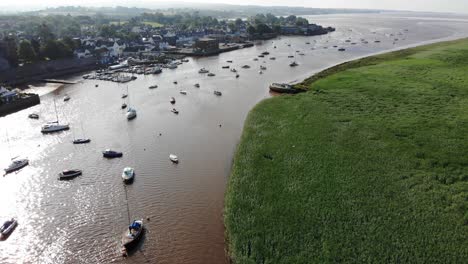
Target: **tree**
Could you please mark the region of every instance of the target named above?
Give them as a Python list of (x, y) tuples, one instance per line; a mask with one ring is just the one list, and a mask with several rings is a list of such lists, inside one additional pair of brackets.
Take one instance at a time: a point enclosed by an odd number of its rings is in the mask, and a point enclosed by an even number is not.
[(272, 33), (272, 29), (270, 27), (263, 23), (259, 23), (261, 24), (258, 24), (256, 29), (257, 33), (262, 34), (268, 33)]
[(255, 27), (254, 27), (251, 25), (249, 25), (247, 29), (248, 34), (250, 34), (251, 35), (256, 33), (256, 31)]
[(74, 50), (77, 48), (76, 44), (74, 40), (67, 36), (62, 39), (62, 41), (69, 49)]
[(38, 56), (40, 55), (40, 42), (35, 39), (32, 39), (30, 42), (31, 46), (33, 49), (37, 57)]
[(18, 55), (19, 59), (23, 61), (24, 62), (31, 62), (36, 60), (36, 54), (30, 42), (26, 40), (24, 40), (19, 44)]
[(43, 56), (52, 60), (56, 59), (60, 57), (60, 53), (58, 51), (59, 48), (56, 41), (54, 40), (48, 40), (43, 46), (41, 52)]
[(43, 24), (39, 25), (38, 31), (38, 35), (40, 38), (42, 42), (42, 43), (46, 43), (50, 40), (56, 39), (54, 35), (47, 24), (45, 23), (41, 23)]

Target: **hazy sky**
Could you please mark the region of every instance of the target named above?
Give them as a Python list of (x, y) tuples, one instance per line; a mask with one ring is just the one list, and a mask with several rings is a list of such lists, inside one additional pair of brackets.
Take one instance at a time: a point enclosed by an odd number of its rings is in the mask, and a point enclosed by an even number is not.
[[(422, 11), (447, 12), (468, 13), (468, 0), (233, 0), (183, 0), (183, 2), (225, 3), (230, 4), (272, 5), (294, 6), (317, 7), (324, 8), (328, 7), (333, 8), (356, 8), (379, 9), (406, 10)], [(81, 5), (118, 5), (131, 6), (137, 3), (139, 7), (143, 3), (171, 2), (167, 0), (138, 0), (134, 1), (130, 0), (0, 0), (0, 6), (10, 7), (15, 6), (29, 7), (36, 6)]]

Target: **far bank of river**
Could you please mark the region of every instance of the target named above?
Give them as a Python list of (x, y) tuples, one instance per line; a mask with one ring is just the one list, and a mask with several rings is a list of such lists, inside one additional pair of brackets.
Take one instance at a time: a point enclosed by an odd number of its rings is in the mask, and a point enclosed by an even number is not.
[[(223, 214), (223, 197), (234, 151), (241, 135), (244, 121), (249, 111), (260, 101), (269, 97), (268, 84), (272, 82), (299, 81), (324, 68), (359, 57), (399, 47), (468, 33), (466, 22), (433, 20), (423, 17), (405, 19), (394, 15), (349, 15), (315, 16), (310, 22), (337, 27), (337, 31), (329, 35), (313, 37), (283, 37), (263, 42), (258, 46), (204, 58), (195, 58), (173, 70), (168, 69), (158, 76), (142, 76), (127, 85), (95, 80), (82, 80), (81, 76), (69, 77), (69, 81), (82, 81), (43, 95), (39, 106), (0, 118), (0, 126), (8, 128), (11, 149), (4, 136), (0, 136), (0, 148), (12, 150), (0, 152), (0, 166), (6, 166), (11, 156), (23, 155), (30, 159), (30, 165), (16, 174), (1, 178), (0, 184), (5, 187), (0, 196), (4, 206), (0, 207), (0, 216), (17, 216), (21, 224), (7, 242), (1, 242), (0, 263), (34, 262), (101, 263), (117, 262), (132, 263), (155, 259), (160, 263), (228, 263), (225, 253)], [(147, 219), (147, 233), (139, 251), (126, 260), (120, 257), (119, 236), (127, 224), (126, 197), (120, 177), (123, 167), (134, 167), (137, 175), (134, 184), (126, 188), (131, 217)], [(71, 125), (70, 131), (54, 135), (41, 135), (40, 126), (45, 122), (55, 120), (53, 100), (56, 100), (60, 120)], [(83, 175), (70, 182), (56, 181), (57, 172), (68, 168), (82, 168)], [(138, 117), (129, 123), (125, 118), (125, 111), (119, 108), (124, 100), (120, 96), (128, 91), (129, 96), (125, 102), (138, 110)], [(100, 152), (108, 147), (125, 152), (122, 160), (103, 160)], [(74, 137), (91, 137), (91, 144), (76, 147), (70, 143)], [(234, 61), (229, 66), (238, 70), (240, 77), (223, 68), (229, 59)], [(297, 50), (305, 54), (294, 57), (300, 66), (293, 68), (288, 66)], [(174, 166), (167, 157), (172, 153), (179, 155), (180, 163)], [(213, 77), (197, 73), (203, 66), (217, 75)], [(42, 118), (38, 121), (25, 118), (31, 112), (38, 112)], [(258, 61), (252, 60), (267, 49), (271, 55)], [(404, 34), (395, 45), (391, 34)], [(346, 52), (338, 52), (333, 45), (346, 47)], [(216, 90), (222, 91), (222, 97), (217, 97), (212, 93)], [(174, 106), (169, 103), (170, 97), (175, 97), (177, 102)], [(71, 101), (63, 102), (65, 93), (71, 97)], [(175, 115), (170, 110), (176, 107), (180, 115)], [(261, 64), (268, 68), (259, 74)], [(345, 41), (349, 39), (357, 42), (356, 46)], [(244, 64), (250, 65), (251, 69), (241, 69)], [(361, 44), (361, 39), (369, 40), (369, 44)], [(147, 87), (157, 84), (157, 90)], [(180, 90), (185, 90), (187, 95), (180, 94)], [(380, 39), (380, 44), (370, 41)]]
[(235, 158), (226, 196), (225, 215), (230, 256), (234, 263), (377, 262), (387, 261), (446, 262), (460, 263), (468, 257), (466, 201), (462, 190), (467, 181), (465, 155), (468, 144), (466, 139), (467, 85), (468, 79), (465, 75), (468, 38), (408, 49), (348, 62), (326, 70), (301, 83), (310, 91), (299, 95), (272, 98), (261, 102), (250, 112)]

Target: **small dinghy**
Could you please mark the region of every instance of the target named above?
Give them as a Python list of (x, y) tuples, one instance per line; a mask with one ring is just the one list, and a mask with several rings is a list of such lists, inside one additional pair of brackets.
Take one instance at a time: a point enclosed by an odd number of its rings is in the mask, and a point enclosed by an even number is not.
[(239, 78), (241, 76), (238, 74), (236, 74), (236, 78)]
[(103, 153), (103, 157), (109, 158), (113, 158), (122, 157), (123, 155), (123, 153), (121, 152), (115, 151), (108, 149), (106, 149), (106, 150), (101, 153)]
[(176, 81), (172, 82), (176, 85), (179, 83)]
[(67, 180), (72, 179), (78, 176), (82, 175), (82, 171), (77, 169), (73, 169), (71, 170), (65, 170), (60, 173), (59, 174), (59, 180)]
[(70, 100), (71, 98), (67, 95), (65, 95), (63, 100), (65, 101), (65, 102)]
[(27, 159), (18, 159), (20, 160), (15, 160), (6, 168), (4, 170), (6, 174), (19, 170), (23, 168), (29, 164), (29, 160)]
[(136, 110), (132, 108), (129, 108), (127, 111), (126, 115), (127, 119), (127, 120), (131, 120), (135, 118), (136, 118), (137, 114)]
[(125, 104), (124, 102), (121, 106), (121, 109), (125, 109), (127, 106), (126, 102)]
[(238, 71), (234, 68), (233, 68), (229, 71), (236, 73)]
[(13, 218), (12, 219), (5, 221), (1, 227), (0, 228), (0, 240), (4, 240), (9, 237), (14, 230), (18, 224), (17, 220)]
[(172, 154), (170, 154), (169, 158), (172, 162), (177, 164), (178, 163), (179, 163), (178, 157), (176, 155)]
[(179, 111), (174, 108), (170, 111), (175, 114), (179, 114)]
[(77, 139), (73, 140), (73, 144), (84, 144), (92, 142), (90, 141), (92, 140), (88, 138), (84, 138), (82, 139)]
[(148, 89), (153, 89), (158, 88), (158, 85), (153, 85), (148, 87), (150, 88)]
[(35, 113), (31, 113), (33, 114), (29, 114), (28, 117), (31, 119), (39, 119), (39, 115)]
[(128, 228), (124, 233), (122, 237), (122, 253), (127, 256), (127, 251), (130, 250), (136, 246), (141, 238), (143, 234), (144, 228), (143, 224), (143, 220), (134, 220), (128, 227)]
[(216, 75), (214, 73), (208, 73), (208, 75), (206, 76), (213, 77)]
[(122, 173), (122, 178), (124, 183), (131, 183), (133, 181), (135, 174), (134, 169), (130, 167), (125, 167)]
[(216, 96), (220, 96), (223, 94), (219, 91), (214, 91), (214, 93)]
[(171, 97), (170, 102), (171, 104), (175, 104), (176, 102), (175, 98), (173, 97)]
[(121, 98), (125, 98), (129, 96), (126, 94), (122, 94)]
[(298, 65), (295, 61), (289, 64), (290, 67), (295, 67), (299, 65), (299, 63)]
[(187, 95), (187, 91), (182, 90), (181, 89), (180, 94)]
[(200, 84), (196, 83), (194, 86), (194, 87), (199, 88), (200, 88)]

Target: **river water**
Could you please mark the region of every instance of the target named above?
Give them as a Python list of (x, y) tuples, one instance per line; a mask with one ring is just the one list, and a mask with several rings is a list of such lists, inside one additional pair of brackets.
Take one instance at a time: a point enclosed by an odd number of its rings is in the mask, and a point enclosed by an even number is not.
[[(0, 167), (6, 167), (11, 157), (20, 156), (29, 158), (30, 165), (18, 172), (0, 178), (0, 220), (13, 216), (19, 218), (19, 226), (8, 240), (0, 243), (0, 263), (226, 263), (223, 217), (223, 198), (234, 152), (242, 131), (243, 123), (248, 113), (256, 103), (271, 96), (268, 91), (268, 83), (299, 81), (322, 69), (354, 58), (429, 41), (468, 36), (468, 18), (463, 16), (390, 13), (385, 14), (309, 16), (310, 21), (326, 26), (336, 27), (337, 31), (326, 36), (306, 37), (284, 37), (264, 42), (256, 46), (211, 57), (193, 59), (174, 70), (165, 70), (161, 75), (141, 76), (135, 81), (128, 83), (129, 105), (137, 109), (138, 117), (130, 122), (126, 120), (121, 97), (127, 86), (105, 81), (83, 80), (78, 75), (67, 79), (81, 81), (74, 85), (68, 85), (51, 92), (49, 87), (35, 87), (42, 95), (40, 105), (0, 118)], [(126, 259), (120, 257), (120, 236), (128, 224), (126, 192), (131, 218), (145, 218), (147, 231), (139, 249)], [(55, 120), (54, 98), (61, 122), (70, 123), (70, 131), (51, 135), (42, 135), (39, 130), (42, 123)], [(67, 168), (81, 168), (83, 175), (71, 181), (57, 181), (57, 173)], [(135, 167), (136, 181), (125, 188), (120, 176), (125, 166)], [(104, 160), (100, 151), (111, 148), (125, 152), (122, 159)], [(228, 60), (234, 61), (230, 66), (239, 69), (240, 78), (236, 79), (233, 73), (221, 68)], [(92, 143), (85, 145), (71, 145), (73, 137), (91, 137)], [(296, 50), (306, 54), (295, 59), (301, 66), (293, 68), (287, 66)], [(271, 60), (267, 57), (254, 63), (255, 57), (267, 49), (277, 60)], [(176, 97), (179, 116), (171, 113), (172, 105), (168, 102), (171, 96)], [(214, 78), (197, 73), (202, 66), (217, 74)], [(172, 164), (167, 157), (172, 153), (179, 155), (179, 165)], [(33, 112), (40, 113), (41, 120), (28, 120), (27, 115)], [(258, 72), (261, 63), (268, 68), (262, 75)], [(338, 52), (333, 45), (346, 48), (346, 52)], [(219, 98), (212, 93), (217, 89), (224, 94)], [(72, 98), (69, 102), (62, 102), (66, 93)], [(249, 64), (252, 69), (240, 69), (243, 64)], [(180, 90), (187, 90), (187, 95), (178, 94)], [(154, 84), (159, 85), (157, 89), (147, 89)], [(370, 44), (363, 44), (360, 39), (366, 39)], [(194, 83), (199, 83), (201, 88), (194, 88)]]

